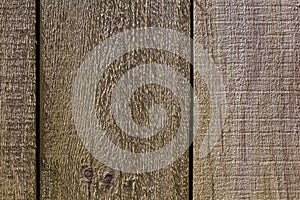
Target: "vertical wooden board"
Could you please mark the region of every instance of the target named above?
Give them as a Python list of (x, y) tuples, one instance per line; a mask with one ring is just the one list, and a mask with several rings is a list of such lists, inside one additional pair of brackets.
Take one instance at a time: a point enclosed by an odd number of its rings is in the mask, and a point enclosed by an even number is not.
[(35, 199), (36, 180), (35, 177), (35, 91), (35, 6), (34, 1), (26, 0), (27, 1), (13, 0), (3, 0), (0, 4), (0, 21), (1, 25), (0, 30), (0, 89), (0, 180), (0, 199), (10, 200), (19, 199), (27, 200), (28, 199)]
[[(72, 89), (74, 80), (82, 63), (86, 58), (88, 53), (92, 50), (101, 42), (115, 34), (128, 29), (143, 27), (157, 27), (173, 29), (190, 36), (190, 5), (188, 0), (153, 1), (147, 0), (137, 0), (131, 1), (117, 0), (109, 1), (105, 0), (73, 1), (62, 0), (58, 1), (42, 0), (41, 5), (41, 36), (41, 54), (42, 76), (41, 88), (42, 104), (41, 121), (42, 125), (41, 140), (41, 199), (188, 199), (188, 152), (168, 167), (157, 171), (137, 174), (118, 172), (106, 166), (93, 157), (83, 145), (76, 131), (72, 114)], [(178, 127), (178, 108), (172, 111), (172, 121), (168, 124), (169, 130), (165, 131), (163, 136), (149, 143), (135, 141), (117, 129), (109, 110), (109, 100), (111, 89), (121, 76), (129, 69), (142, 63), (166, 63), (172, 66), (189, 80), (189, 63), (170, 53), (156, 50), (148, 49), (128, 53), (122, 56), (109, 66), (103, 79), (98, 80), (96, 105), (99, 122), (104, 124), (112, 140), (123, 149), (141, 151), (144, 143), (147, 151), (156, 145), (163, 145), (168, 138), (168, 134), (173, 135)], [(171, 109), (172, 105), (177, 105), (175, 97), (166, 90), (156, 85), (144, 86), (134, 94), (132, 109), (137, 108), (132, 117), (139, 124), (147, 123), (147, 106), (159, 103), (166, 105), (166, 109)], [(114, 177), (112, 182), (108, 187), (104, 187), (103, 180), (103, 175), (106, 171), (110, 171)], [(166, 93), (166, 98), (156, 99)], [(90, 182), (91, 172), (93, 177)]]
[[(210, 155), (204, 159), (197, 158), (199, 145), (195, 147), (194, 172), (194, 199), (300, 199), (300, 172), (299, 157), (300, 147), (299, 132), (300, 128), (299, 95), (300, 39), (299, 23), (300, 11), (299, 1), (276, 0), (272, 1), (263, 0), (255, 1), (205, 0), (201, 1), (197, 0), (194, 7), (195, 13), (195, 37), (209, 53), (215, 65), (223, 75), (226, 88), (227, 104), (228, 111), (226, 121), (223, 128), (223, 133)], [(201, 143), (201, 130), (195, 134), (196, 145)]]

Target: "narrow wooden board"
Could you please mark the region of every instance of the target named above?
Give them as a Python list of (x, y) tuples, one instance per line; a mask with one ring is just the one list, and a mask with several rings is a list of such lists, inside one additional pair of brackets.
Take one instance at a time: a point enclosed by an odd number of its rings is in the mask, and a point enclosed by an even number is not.
[(223, 76), (226, 88), (227, 104), (228, 111), (226, 121), (219, 141), (209, 156), (204, 159), (197, 157), (201, 140), (201, 131), (195, 134), (196, 144), (194, 162), (194, 199), (300, 199), (300, 133), (299, 90), (300, 76), (299, 72), (300, 66), (300, 32), (299, 28), (300, 16), (300, 10), (299, 1), (269, 0), (250, 1), (212, 0), (195, 0), (195, 19), (194, 24), (196, 41), (202, 44), (209, 53), (215, 65)]
[[(143, 27), (152, 27), (171, 28), (190, 36), (190, 5), (188, 0), (153, 1), (147, 0), (114, 0), (110, 1), (104, 0), (73, 1), (65, 0), (57, 1), (41, 0), (41, 26), (42, 34), (41, 43), (42, 89), (41, 138), (42, 148), (41, 155), (42, 161), (41, 170), (41, 199), (48, 199), (160, 199), (188, 199), (188, 151), (181, 158), (166, 168), (153, 172), (133, 174), (114, 171), (97, 160), (85, 149), (76, 131), (72, 114), (72, 87), (80, 66), (87, 56), (99, 43), (115, 34), (128, 29)], [(189, 64), (181, 60), (178, 56), (153, 50), (145, 50), (126, 54), (111, 65), (104, 80), (99, 82), (97, 94), (97, 109), (99, 120), (110, 127), (114, 127), (112, 118), (107, 110), (110, 90), (119, 76), (130, 68), (142, 62), (152, 62), (167, 63), (173, 66), (189, 80)], [(137, 90), (134, 105), (141, 106), (136, 110), (138, 114), (132, 115), (135, 121), (142, 124), (147, 122), (147, 115), (143, 109), (157, 101), (167, 105), (167, 109), (172, 105), (167, 103), (174, 97), (168, 95), (166, 99), (154, 99), (165, 92), (162, 88), (154, 85)], [(142, 150), (140, 143), (131, 144), (130, 138), (115, 130), (110, 136), (115, 143), (128, 150)], [(102, 177), (105, 171), (111, 171), (114, 177), (113, 182), (104, 189)], [(145, 143), (146, 147), (151, 149), (153, 145), (163, 145), (168, 134), (149, 143)], [(170, 125), (170, 129), (167, 133), (171, 134), (176, 132), (178, 110), (173, 113), (173, 121)], [(94, 177), (89, 181), (92, 172)], [(149, 99), (143, 100), (143, 96)], [(108, 112), (103, 118), (104, 112)]]
[(24, 1), (18, 0), (3, 0), (0, 4), (0, 46), (0, 135), (0, 199), (11, 200), (17, 199), (21, 200), (35, 199), (36, 182), (35, 173), (35, 83), (35, 6), (34, 1), (28, 0)]

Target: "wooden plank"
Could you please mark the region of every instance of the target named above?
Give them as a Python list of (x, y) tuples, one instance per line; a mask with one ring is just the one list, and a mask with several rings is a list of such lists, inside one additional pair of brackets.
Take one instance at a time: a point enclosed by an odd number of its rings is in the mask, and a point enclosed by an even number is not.
[(35, 6), (34, 1), (4, 0), (0, 4), (0, 21), (1, 25), (0, 30), (0, 40), (0, 113), (0, 199), (12, 200), (17, 199), (35, 199), (36, 182), (35, 175), (35, 94)]
[[(188, 153), (184, 154), (181, 158), (166, 168), (157, 171), (137, 174), (120, 172), (111, 169), (95, 159), (83, 145), (76, 131), (72, 111), (72, 86), (81, 64), (86, 58), (88, 53), (96, 47), (99, 43), (115, 34), (131, 28), (148, 27), (172, 28), (189, 36), (190, 24), (189, 1), (185, 0), (155, 1), (145, 0), (136, 0), (132, 1), (116, 0), (111, 1), (103, 0), (74, 1), (64, 0), (58, 1), (42, 0), (41, 5), (41, 24), (42, 36), (41, 40), (42, 90), (42, 111), (41, 115), (42, 129), (41, 138), (42, 148), (41, 195), (42, 199), (188, 199)], [(144, 62), (150, 62), (167, 63), (174, 66), (179, 71), (189, 80), (189, 64), (183, 61), (178, 56), (153, 50), (144, 50), (126, 54), (111, 65), (106, 79), (99, 81), (97, 100), (98, 115), (100, 123), (111, 125), (107, 131), (112, 131), (111, 139), (118, 145), (128, 150), (142, 150), (140, 143), (131, 144), (128, 136), (116, 131), (107, 103), (111, 88), (119, 76), (131, 67)], [(153, 99), (167, 91), (157, 86), (147, 86), (136, 93), (137, 97), (134, 105), (141, 106), (150, 105), (157, 101), (167, 105), (167, 109), (172, 105), (167, 103), (174, 98), (168, 94), (166, 99)], [(147, 115), (143, 114), (144, 110), (137, 109), (138, 114), (133, 116), (137, 123), (147, 123)], [(168, 136), (146, 143), (145, 151), (151, 149), (153, 145), (163, 145)], [(113, 182), (104, 188), (103, 183), (103, 173), (110, 171), (113, 175)], [(176, 109), (170, 125), (169, 135), (176, 131), (178, 114)]]
[[(299, 98), (299, 81), (300, 45), (299, 16), (300, 10), (299, 1), (276, 0), (272, 1), (264, 0), (254, 1), (206, 0), (196, 0), (195, 5), (195, 35), (197, 42), (202, 43), (203, 47), (208, 51), (216, 66), (223, 75), (227, 93), (227, 104), (228, 110), (226, 122), (223, 128), (223, 133), (213, 151), (204, 159), (195, 156), (194, 165), (194, 199), (300, 199), (300, 193), (300, 154), (300, 147), (299, 130), (300, 125)], [(204, 133), (200, 131), (195, 134), (196, 143), (195, 154), (197, 156), (202, 139), (200, 135)]]

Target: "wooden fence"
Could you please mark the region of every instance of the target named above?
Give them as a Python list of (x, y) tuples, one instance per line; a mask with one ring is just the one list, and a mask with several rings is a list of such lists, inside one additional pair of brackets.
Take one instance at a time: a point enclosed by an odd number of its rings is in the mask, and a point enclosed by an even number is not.
[[(3, 0), (0, 4), (0, 146), (0, 199), (8, 200), (55, 199), (192, 199), (300, 199), (300, 21), (300, 2), (295, 0), (196, 0), (191, 2), (187, 0), (85, 0), (38, 1), (26, 0)], [(199, 114), (201, 120), (192, 122), (201, 126), (193, 132), (193, 151), (187, 151), (168, 166), (151, 172), (134, 173), (118, 171), (100, 161), (86, 147), (78, 134), (72, 110), (73, 85), (81, 65), (96, 46), (116, 34), (127, 30), (146, 27), (153, 27), (174, 30), (194, 39), (195, 44), (199, 44), (202, 52), (208, 55), (211, 62), (222, 78), (225, 89), (226, 103), (226, 115), (219, 118), (221, 126), (219, 138), (215, 144), (203, 143), (213, 125), (210, 120), (214, 114), (210, 89), (201, 73), (179, 56), (166, 51), (148, 48), (131, 51), (119, 57), (111, 63), (97, 84), (95, 104), (97, 118), (110, 139), (118, 146), (129, 151), (140, 153), (159, 149), (168, 143), (180, 127), (181, 111), (177, 98), (168, 89), (156, 84), (149, 84), (139, 88), (131, 97), (132, 118), (139, 125), (150, 124), (148, 109), (155, 104), (163, 105), (167, 112), (167, 127), (161, 130), (159, 135), (147, 140), (139, 140), (126, 134), (118, 128), (110, 109), (110, 102), (113, 88), (126, 72), (138, 65), (149, 63), (169, 64), (188, 81), (193, 84), (197, 107), (193, 112)], [(207, 155), (200, 157), (201, 145), (213, 145)]]

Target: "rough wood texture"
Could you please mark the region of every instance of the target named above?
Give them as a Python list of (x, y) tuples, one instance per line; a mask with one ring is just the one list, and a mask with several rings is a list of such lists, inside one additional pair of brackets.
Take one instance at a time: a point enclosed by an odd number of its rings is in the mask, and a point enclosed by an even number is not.
[[(195, 155), (194, 168), (194, 199), (300, 199), (300, 141), (299, 137), (300, 123), (300, 103), (299, 99), (300, 76), (299, 72), (300, 66), (300, 6), (299, 1), (293, 0), (289, 1), (281, 0), (238, 1), (224, 0), (195, 0), (195, 32), (196, 40), (202, 43), (213, 59), (216, 66), (223, 75), (227, 91), (227, 104), (229, 111), (223, 134), (214, 150), (206, 159), (200, 160)], [(200, 134), (196, 133), (196, 144), (201, 142)], [(194, 154), (197, 155), (197, 147)]]
[[(154, 199), (188, 199), (188, 154), (186, 153), (183, 157), (167, 168), (155, 172), (138, 174), (121, 173), (109, 169), (92, 157), (82, 144), (76, 132), (72, 117), (71, 102), (71, 94), (73, 81), (81, 64), (92, 49), (102, 41), (114, 34), (130, 28), (153, 26), (171, 28), (189, 35), (190, 25), (189, 1), (185, 0), (160, 1), (140, 0), (129, 1), (125, 0), (110, 1), (104, 0), (73, 1), (65, 0), (57, 1), (43, 0), (41, 4), (42, 8), (42, 38), (41, 49), (42, 80), (41, 84), (42, 90), (42, 133), (41, 137), (42, 143), (41, 199)], [(116, 78), (129, 68), (141, 62), (152, 62), (167, 63), (173, 65), (189, 79), (189, 64), (182, 61), (176, 56), (153, 50), (145, 50), (126, 54), (111, 65), (108, 71), (106, 79), (99, 81), (98, 88), (98, 109), (99, 121), (114, 128), (112, 119), (107, 111), (109, 104), (107, 96)], [(167, 102), (174, 97), (165, 100), (151, 100), (155, 95), (164, 93), (163, 89), (154, 85), (150, 85), (137, 92), (136, 104), (139, 108), (144, 109), (143, 105), (151, 105), (155, 101)], [(111, 134), (112, 140), (123, 148), (138, 150), (140, 144), (130, 144), (129, 137), (117, 131)], [(114, 180), (110, 187), (103, 189), (101, 184), (103, 173), (108, 170), (113, 172)], [(137, 123), (145, 123), (147, 119), (147, 114), (143, 116), (144, 110), (136, 110), (142, 114), (133, 116)], [(169, 132), (175, 132), (177, 127), (176, 120), (177, 115), (175, 110)], [(147, 145), (149, 149), (153, 145), (162, 145), (165, 141), (164, 137)], [(149, 95), (149, 91), (154, 94), (149, 96), (149, 101), (143, 102), (141, 95)], [(103, 119), (103, 112), (108, 113)], [(82, 177), (84, 170), (86, 177)]]
[(0, 199), (11, 200), (17, 199), (22, 200), (35, 199), (35, 163), (35, 104), (35, 12), (34, 1), (4, 0), (0, 4), (0, 33), (1, 31), (0, 40), (0, 158)]

